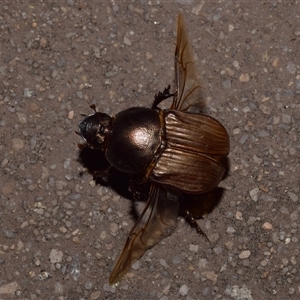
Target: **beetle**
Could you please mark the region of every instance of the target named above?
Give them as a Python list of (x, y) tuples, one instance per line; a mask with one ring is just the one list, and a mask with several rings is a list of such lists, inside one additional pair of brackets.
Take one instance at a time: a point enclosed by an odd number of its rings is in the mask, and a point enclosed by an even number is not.
[[(175, 92), (170, 94), (170, 86), (156, 95), (153, 104), (150, 108), (142, 107), (133, 107), (120, 112), (112, 117), (104, 113), (96, 111), (95, 106), (91, 106), (94, 110), (93, 114), (83, 117), (77, 129), (89, 148), (102, 150), (111, 166), (125, 173), (132, 174), (138, 183), (150, 183), (150, 188), (145, 209), (130, 232), (122, 252), (110, 276), (109, 283), (114, 285), (121, 280), (134, 262), (140, 258), (146, 250), (153, 246), (170, 233), (175, 226), (180, 208), (180, 199), (184, 199), (184, 195), (197, 195), (206, 193), (216, 188), (224, 176), (225, 170), (223, 161), (229, 153), (230, 146), (228, 133), (224, 127), (219, 121), (205, 113), (206, 104), (198, 71), (194, 60), (192, 48), (187, 32), (183, 15), (179, 14), (177, 24), (177, 36), (175, 52)], [(171, 97), (172, 101), (171, 108), (162, 110), (158, 106), (161, 102)], [(188, 220), (200, 232), (191, 213), (187, 211)]]

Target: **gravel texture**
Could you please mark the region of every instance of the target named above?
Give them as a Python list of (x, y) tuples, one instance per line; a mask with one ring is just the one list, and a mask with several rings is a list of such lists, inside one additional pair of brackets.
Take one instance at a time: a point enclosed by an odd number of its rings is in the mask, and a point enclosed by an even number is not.
[[(299, 157), (300, 91), (300, 1), (143, 1), (89, 1), (85, 0), (49, 1), (14, 1), (3, 0), (0, 4), (0, 185), (1, 191), (0, 216), (0, 299), (159, 299), (163, 300), (184, 299), (300, 299), (300, 208), (299, 197), (300, 161)], [(200, 236), (181, 219), (174, 233), (146, 253), (118, 286), (108, 286), (109, 275), (133, 224), (132, 202), (114, 189), (96, 184), (88, 168), (80, 162), (80, 152), (76, 144), (82, 141), (75, 133), (82, 114), (92, 113), (89, 105), (94, 103), (104, 112), (114, 114), (131, 106), (148, 106), (152, 103), (154, 94), (173, 82), (174, 75), (173, 60), (177, 15), (183, 11), (203, 80), (211, 113), (222, 122), (229, 132), (231, 143), (228, 177), (219, 185), (225, 189), (220, 203), (198, 223), (209, 238), (210, 243)]]

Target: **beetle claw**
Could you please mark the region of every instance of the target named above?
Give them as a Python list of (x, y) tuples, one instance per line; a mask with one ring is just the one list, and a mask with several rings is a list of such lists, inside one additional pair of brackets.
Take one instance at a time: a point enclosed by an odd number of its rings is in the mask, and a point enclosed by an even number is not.
[(151, 107), (153, 109), (157, 107), (161, 102), (171, 97), (176, 95), (176, 92), (171, 94), (170, 91), (170, 85), (168, 85), (164, 90), (163, 92), (159, 92), (154, 96), (154, 100), (153, 103)]
[(192, 228), (195, 228), (198, 234), (202, 235), (208, 242), (210, 242), (207, 236), (203, 230), (201, 229), (196, 220), (188, 210), (186, 210), (185, 213), (185, 218), (186, 220)]

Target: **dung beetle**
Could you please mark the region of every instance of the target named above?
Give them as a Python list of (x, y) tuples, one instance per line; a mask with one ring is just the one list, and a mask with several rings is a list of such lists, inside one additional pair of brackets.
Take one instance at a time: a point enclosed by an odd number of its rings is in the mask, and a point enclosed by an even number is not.
[[(112, 117), (93, 108), (95, 112), (89, 116), (85, 116), (79, 124), (79, 133), (90, 148), (102, 150), (111, 166), (122, 172), (132, 174), (142, 182), (150, 182), (150, 189), (147, 199), (146, 207), (132, 229), (122, 252), (110, 277), (109, 283), (114, 284), (121, 280), (134, 262), (142, 256), (144, 252), (170, 233), (176, 222), (179, 210), (179, 198), (183, 195), (193, 194), (197, 195), (211, 191), (218, 185), (224, 176), (225, 168), (222, 162), (228, 155), (230, 146), (228, 133), (222, 124), (214, 118), (205, 114), (206, 103), (203, 94), (203, 89), (200, 84), (200, 77), (194, 61), (192, 49), (183, 17), (180, 13), (177, 24), (177, 39), (175, 53), (175, 92), (170, 94), (170, 86), (156, 95), (151, 108), (139, 107), (133, 107), (120, 112)], [(163, 110), (158, 107), (159, 103), (170, 97), (173, 97), (171, 108)], [(195, 222), (190, 214), (190, 222)]]

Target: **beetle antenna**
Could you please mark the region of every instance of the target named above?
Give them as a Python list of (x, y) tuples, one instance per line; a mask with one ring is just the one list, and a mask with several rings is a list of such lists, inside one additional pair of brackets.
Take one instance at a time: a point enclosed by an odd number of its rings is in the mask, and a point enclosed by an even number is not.
[(95, 113), (97, 113), (96, 106), (95, 104), (91, 104), (93, 105), (89, 105), (91, 106), (89, 107), (93, 109)]

